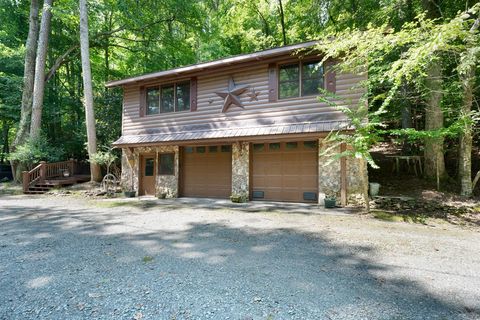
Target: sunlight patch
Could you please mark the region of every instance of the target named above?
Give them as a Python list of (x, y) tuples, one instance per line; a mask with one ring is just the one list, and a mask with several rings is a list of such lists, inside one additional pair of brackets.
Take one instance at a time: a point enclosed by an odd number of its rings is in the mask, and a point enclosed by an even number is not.
[(38, 277), (31, 280), (27, 282), (27, 287), (30, 288), (34, 289), (43, 287), (47, 285), (52, 281), (53, 277), (49, 276), (45, 276), (41, 277)]

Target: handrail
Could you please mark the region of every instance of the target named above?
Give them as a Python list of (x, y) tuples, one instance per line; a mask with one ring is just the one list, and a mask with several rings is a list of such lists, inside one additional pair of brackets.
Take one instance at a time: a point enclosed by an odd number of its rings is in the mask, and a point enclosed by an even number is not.
[(65, 161), (52, 163), (48, 163), (42, 160), (36, 167), (29, 171), (23, 171), (23, 182), (23, 191), (26, 192), (30, 187), (38, 182), (44, 182), (46, 179), (59, 177), (63, 176), (66, 171), (71, 175), (75, 174), (76, 168), (76, 160), (72, 159)]

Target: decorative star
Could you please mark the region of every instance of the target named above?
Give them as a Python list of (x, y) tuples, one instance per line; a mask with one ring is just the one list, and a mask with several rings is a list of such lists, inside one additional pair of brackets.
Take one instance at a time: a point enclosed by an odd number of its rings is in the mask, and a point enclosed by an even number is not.
[(250, 101), (258, 101), (258, 95), (262, 92), (259, 92), (255, 91), (255, 88), (252, 88), (251, 92), (247, 94), (250, 98)]
[(247, 85), (235, 85), (233, 78), (234, 77), (230, 77), (229, 80), (228, 89), (223, 91), (215, 92), (217, 95), (224, 99), (224, 103), (222, 111), (224, 114), (232, 104), (241, 108), (244, 108), (240, 100), (239, 95), (240, 95), (247, 90), (249, 86)]

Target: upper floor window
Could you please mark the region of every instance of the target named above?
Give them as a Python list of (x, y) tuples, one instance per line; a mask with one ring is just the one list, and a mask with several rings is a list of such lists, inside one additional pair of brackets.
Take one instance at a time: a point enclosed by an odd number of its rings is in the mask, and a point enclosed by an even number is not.
[(147, 103), (146, 114), (149, 115), (163, 113), (176, 112), (190, 110), (190, 80), (185, 82), (181, 82), (165, 85), (158, 87), (152, 87), (147, 89)]
[(280, 99), (319, 94), (320, 90), (319, 89), (324, 87), (323, 67), (319, 61), (311, 61), (307, 62), (303, 62), (285, 65), (280, 66), (279, 75), (279, 97)]

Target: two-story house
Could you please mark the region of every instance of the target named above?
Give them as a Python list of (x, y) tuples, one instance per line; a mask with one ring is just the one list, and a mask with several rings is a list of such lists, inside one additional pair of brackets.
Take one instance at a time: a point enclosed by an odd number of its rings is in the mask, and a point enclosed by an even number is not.
[(325, 167), (326, 160), (319, 157), (323, 138), (332, 130), (342, 129), (349, 130), (344, 114), (318, 98), (323, 89), (335, 93), (334, 101), (338, 105), (356, 107), (365, 91), (357, 85), (367, 76), (335, 72), (331, 69), (332, 63), (321, 64), (320, 54), (297, 55), (298, 50), (312, 47), (317, 42), (308, 42), (143, 75), (106, 83), (107, 88), (121, 86), (124, 92), (123, 103), (122, 136), (113, 144), (122, 149), (122, 185), (132, 185), (139, 195), (157, 195), (162, 193), (169, 197), (206, 197), (227, 198), (234, 195), (254, 200), (305, 202), (318, 202), (327, 194), (335, 194), (344, 198), (359, 191), (361, 182), (358, 165), (366, 165), (350, 159), (340, 160)]

